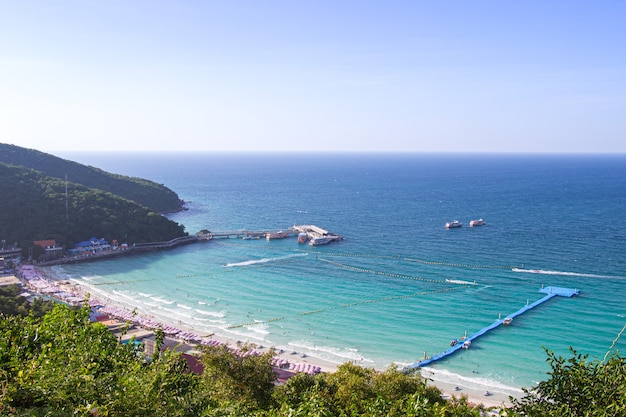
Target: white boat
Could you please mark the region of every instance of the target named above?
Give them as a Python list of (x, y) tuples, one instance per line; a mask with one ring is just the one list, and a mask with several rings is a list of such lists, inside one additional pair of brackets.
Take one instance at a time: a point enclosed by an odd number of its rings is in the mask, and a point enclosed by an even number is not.
[(309, 245), (311, 246), (324, 245), (330, 243), (331, 239), (327, 237), (314, 237), (309, 241)]
[(503, 322), (504, 325), (510, 325), (512, 323), (513, 319), (509, 317), (508, 317), (504, 319)]
[(260, 237), (255, 235), (247, 235), (242, 237), (243, 240), (255, 240), (260, 239)]
[(455, 220), (451, 222), (447, 222), (445, 225), (445, 228), (451, 229), (449, 228), (457, 228), (462, 226), (462, 223), (456, 220)]
[(479, 226), (485, 225), (486, 223), (482, 218), (481, 219), (475, 220), (471, 220), (470, 223), (470, 227)]
[(465, 349), (469, 349), (469, 348), (471, 345), (471, 341), (467, 340), (463, 343), (462, 348)]
[(302, 243), (301, 244), (305, 243), (308, 239), (308, 237), (307, 233), (299, 233), (298, 236), (298, 243)]

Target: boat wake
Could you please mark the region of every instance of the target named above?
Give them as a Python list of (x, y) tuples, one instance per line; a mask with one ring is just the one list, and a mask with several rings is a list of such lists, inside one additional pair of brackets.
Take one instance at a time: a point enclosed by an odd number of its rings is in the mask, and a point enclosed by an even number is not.
[(445, 279), (446, 283), (464, 285), (475, 285), (476, 283), (475, 281), (471, 282), (471, 281), (460, 280), (456, 279)]
[(308, 253), (304, 253), (300, 254), (293, 254), (285, 256), (273, 258), (266, 258), (250, 260), (241, 262), (233, 263), (229, 263), (223, 266), (226, 268), (235, 267), (251, 266), (252, 265), (261, 264), (280, 261), (291, 258), (304, 256), (308, 256)]
[(626, 279), (626, 278), (613, 276), (593, 274), (581, 273), (561, 271), (557, 271), (536, 269), (512, 268), (513, 273), (514, 272), (531, 273), (535, 274), (552, 275), (571, 276), (592, 278), (609, 279)]

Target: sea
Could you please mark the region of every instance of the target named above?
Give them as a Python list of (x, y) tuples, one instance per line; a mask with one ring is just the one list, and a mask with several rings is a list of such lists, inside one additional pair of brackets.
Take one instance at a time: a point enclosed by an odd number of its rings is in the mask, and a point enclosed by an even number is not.
[[(297, 243), (296, 237), (276, 240), (216, 239), (171, 250), (109, 260), (54, 267), (54, 275), (83, 284), (95, 298), (111, 300), (141, 313), (207, 333), (304, 354), (337, 364), (349, 361), (382, 370), (390, 366), (404, 367), (450, 348), (450, 341), (471, 334), (545, 296), (539, 292), (544, 285), (580, 289), (579, 297), (556, 297), (515, 318), (511, 326), (501, 326), (474, 341), (470, 349), (460, 351), (421, 370), (422, 374), (436, 381), (459, 383), (478, 389), (486, 386), (518, 397), (522, 387), (530, 388), (550, 376), (546, 350), (571, 358), (570, 348), (601, 361), (608, 352), (626, 351), (626, 335), (618, 337), (626, 323), (626, 155), (488, 154), (248, 153), (65, 153), (56, 155), (118, 174), (149, 179), (173, 189), (186, 203), (187, 210), (167, 215), (194, 235), (197, 231), (285, 230), (294, 225), (316, 225), (344, 237), (342, 241), (314, 247)], [(457, 219), (464, 226), (446, 230), (445, 223)], [(483, 218), (485, 226), (469, 227), (470, 220)]]

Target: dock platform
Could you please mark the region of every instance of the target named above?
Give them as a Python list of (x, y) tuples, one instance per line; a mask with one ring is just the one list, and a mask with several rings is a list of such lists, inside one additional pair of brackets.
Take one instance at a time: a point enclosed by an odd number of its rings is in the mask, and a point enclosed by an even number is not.
[(515, 312), (507, 316), (503, 319), (499, 319), (490, 325), (469, 336), (458, 341), (458, 343), (439, 354), (421, 360), (406, 367), (406, 369), (412, 369), (425, 366), (449, 356), (462, 349), (468, 341), (470, 345), (476, 339), (494, 329), (531, 309), (557, 296), (572, 297), (579, 294), (580, 290), (558, 287), (547, 286), (549, 287), (542, 287), (539, 292), (547, 295), (533, 303), (527, 305)]
[(325, 238), (329, 242), (342, 240), (345, 239), (341, 236), (314, 225), (295, 225), (289, 228), (278, 230), (249, 230), (245, 229), (226, 231), (206, 231), (199, 233), (197, 238), (201, 240), (208, 240), (224, 238), (235, 238), (252, 239), (265, 238), (270, 239), (296, 236), (301, 233), (306, 233), (308, 239)]
[(344, 238), (341, 236), (314, 225), (294, 225), (291, 229), (299, 233), (305, 233), (309, 239), (325, 239), (325, 243), (343, 240)]

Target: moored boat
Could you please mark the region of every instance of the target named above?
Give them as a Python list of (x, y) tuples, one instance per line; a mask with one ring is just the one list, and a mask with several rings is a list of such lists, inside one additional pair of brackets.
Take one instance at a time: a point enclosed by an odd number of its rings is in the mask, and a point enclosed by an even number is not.
[(451, 229), (449, 228), (457, 228), (462, 226), (462, 223), (456, 220), (455, 220), (451, 222), (447, 222), (445, 225), (445, 228)]
[(311, 246), (324, 245), (330, 243), (331, 239), (327, 237), (314, 237), (309, 241), (309, 245)]
[(470, 227), (479, 226), (485, 225), (487, 223), (481, 218), (477, 220), (471, 220), (470, 223)]
[(298, 236), (298, 243), (302, 244), (306, 242), (308, 240), (308, 236), (307, 233), (299, 233)]
[(504, 319), (503, 322), (504, 325), (510, 325), (512, 323), (513, 319), (510, 317), (508, 317)]
[(276, 239), (282, 239), (288, 237), (288, 234), (283, 232), (284, 231), (278, 231), (280, 232), (272, 233), (268, 233), (266, 234), (266, 238), (267, 240)]

